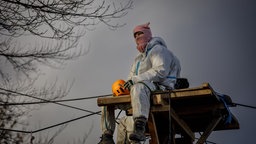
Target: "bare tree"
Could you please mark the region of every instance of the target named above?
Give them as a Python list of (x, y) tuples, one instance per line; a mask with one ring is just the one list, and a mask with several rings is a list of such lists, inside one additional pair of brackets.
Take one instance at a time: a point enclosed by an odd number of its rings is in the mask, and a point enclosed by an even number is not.
[[(59, 39), (65, 38), (63, 39), (69, 38), (73, 36), (77, 37), (77, 35), (73, 35), (74, 29), (78, 26), (88, 27), (89, 26), (93, 26), (100, 22), (102, 22), (112, 28), (116, 28), (120, 26), (119, 24), (111, 24), (111, 19), (115, 18), (119, 18), (123, 16), (127, 13), (127, 9), (131, 8), (132, 2), (128, 1), (123, 5), (121, 2), (117, 7), (114, 2), (112, 5), (108, 4), (113, 2), (112, 0), (108, 1), (102, 0), (103, 1), (89, 0), (27, 0), (1, 0), (0, 5), (1, 9), (0, 18), (0, 30), (2, 34), (7, 35), (15, 36), (19, 36), (23, 34), (28, 31), (32, 34), (42, 37), (54, 38)], [(43, 30), (38, 28), (43, 27)]]
[[(121, 25), (117, 23), (112, 24), (110, 20), (121, 18), (127, 13), (127, 9), (131, 8), (132, 2), (127, 0), (125, 4), (121, 3), (116, 7), (116, 3), (110, 4), (112, 1), (107, 1), (103, 0), (99, 1), (93, 0), (0, 0), (0, 33), (4, 39), (4, 40), (0, 42), (0, 56), (5, 58), (15, 69), (20, 70), (24, 73), (36, 70), (36, 66), (33, 65), (35, 62), (50, 65), (54, 62), (60, 63), (66, 60), (73, 59), (81, 55), (81, 52), (75, 54), (71, 52), (73, 48), (76, 48), (78, 39), (85, 34), (86, 30), (94, 28), (99, 23), (104, 23), (110, 28), (114, 29), (120, 27)], [(50, 44), (39, 47), (27, 48), (20, 47), (14, 44), (14, 38), (29, 34), (38, 37), (55, 39), (56, 41)], [(0, 74), (3, 75), (2, 69), (0, 70)], [(63, 42), (65, 40), (69, 40), (67, 41)]]
[[(34, 84), (38, 77), (40, 77), (40, 65), (44, 65), (57, 68), (66, 62), (77, 58), (86, 52), (82, 49), (77, 47), (78, 42), (81, 37), (85, 35), (87, 31), (95, 29), (98, 24), (103, 24), (112, 29), (118, 28), (124, 25), (113, 21), (113, 19), (118, 19), (126, 15), (128, 10), (132, 7), (132, 0), (123, 0), (123, 2), (111, 0), (0, 0), (0, 104), (7, 104), (4, 106), (0, 106), (0, 128), (13, 128), (20, 124), (19, 118), (29, 113), (35, 107), (27, 106), (9, 106), (8, 103), (13, 102), (23, 102), (34, 101), (30, 98), (21, 98), (22, 95), (32, 96), (50, 100), (59, 99), (67, 95), (72, 85), (58, 86), (56, 81), (51, 85), (48, 84), (41, 87), (35, 87)], [(11, 131), (0, 130), (0, 143), (28, 143), (23, 135), (10, 132)], [(34, 45), (30, 44), (23, 46), (16, 41), (25, 36), (31, 37), (32, 39), (41, 42)]]

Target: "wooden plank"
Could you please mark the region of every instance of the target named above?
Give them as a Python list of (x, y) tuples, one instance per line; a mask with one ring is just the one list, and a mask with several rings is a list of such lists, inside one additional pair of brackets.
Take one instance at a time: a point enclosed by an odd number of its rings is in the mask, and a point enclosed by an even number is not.
[[(106, 97), (98, 98), (97, 101), (98, 106), (102, 106), (111, 105), (120, 104), (129, 103), (131, 102), (131, 98), (130, 95), (122, 95), (124, 96), (112, 97)], [(212, 91), (209, 89), (202, 89), (202, 90), (184, 91), (175, 92), (171, 92), (171, 97), (172, 99), (175, 98), (195, 97), (200, 96), (207, 96), (212, 95)], [(164, 99), (165, 99), (169, 97), (169, 93), (164, 93), (160, 95)], [(158, 93), (157, 95), (153, 95), (153, 97), (156, 96), (159, 98), (160, 98), (160, 96)], [(164, 102), (159, 101), (155, 103), (158, 104), (162, 103)]]
[(165, 101), (167, 100), (164, 100), (165, 97), (167, 97), (168, 99), (169, 95), (169, 94), (157, 94), (152, 96), (153, 101), (153, 105), (165, 105), (169, 103)]
[(218, 117), (217, 117), (214, 119), (212, 121), (206, 129), (202, 135), (199, 139), (196, 144), (203, 144), (206, 140), (210, 134), (214, 129), (220, 121), (222, 117), (220, 116)]
[[(213, 90), (209, 84), (210, 83), (205, 83), (201, 85), (202, 86), (192, 88), (180, 89), (170, 91), (166, 91), (162, 92), (163, 91), (157, 92), (156, 91), (153, 95), (153, 99), (156, 95), (157, 98), (155, 102), (157, 103), (155, 104), (163, 104), (162, 98), (163, 99), (168, 99), (171, 95), (171, 99), (181, 98), (185, 98), (204, 97), (210, 96), (214, 98), (216, 97), (216, 100), (218, 100)], [(130, 95), (122, 95), (124, 96), (112, 97), (113, 96), (107, 97), (102, 97), (97, 99), (98, 106), (102, 106), (118, 104), (130, 103), (131, 100)]]
[(203, 83), (201, 86), (188, 88), (183, 89), (179, 89), (171, 90), (174, 92), (187, 91), (191, 91), (201, 89), (212, 89), (209, 83)]
[(188, 97), (203, 96), (211, 95), (213, 94), (211, 89), (201, 89), (197, 90), (193, 90), (191, 91), (192, 90), (186, 91), (172, 92), (171, 94), (171, 98), (175, 98)]
[(151, 110), (149, 111), (154, 112), (168, 112), (169, 110), (170, 105), (169, 107), (169, 105), (166, 105), (162, 106), (151, 106)]
[(131, 98), (130, 95), (122, 95), (124, 96), (112, 97), (106, 97), (98, 98), (97, 101), (98, 106), (114, 105), (118, 104), (122, 104), (129, 103), (131, 102)]

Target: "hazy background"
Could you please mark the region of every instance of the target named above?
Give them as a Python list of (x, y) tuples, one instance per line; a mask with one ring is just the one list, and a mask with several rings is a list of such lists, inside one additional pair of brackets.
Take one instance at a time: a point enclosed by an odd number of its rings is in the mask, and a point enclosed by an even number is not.
[[(98, 25), (97, 29), (91, 32), (81, 39), (79, 46), (83, 47), (88, 50), (88, 54), (75, 61), (70, 62), (64, 69), (56, 70), (44, 68), (45, 75), (42, 77), (40, 82), (51, 81), (57, 77), (60, 83), (75, 80), (75, 82), (68, 98), (76, 98), (110, 94), (112, 83), (118, 79), (126, 79), (132, 62), (137, 52), (132, 34), (132, 30), (136, 25), (150, 22), (153, 35), (162, 37), (166, 42), (168, 47), (180, 60), (182, 68), (181, 76), (189, 79), (191, 87), (198, 86), (207, 81), (218, 92), (226, 94), (231, 96), (233, 102), (256, 106), (255, 89), (256, 71), (255, 66), (256, 30), (256, 4), (255, 0), (135, 0), (133, 9), (123, 18), (116, 22), (127, 23), (124, 27), (114, 31), (109, 29), (102, 25)], [(237, 130), (223, 131), (213, 132), (207, 140), (220, 144), (250, 144), (254, 143), (255, 130), (256, 110), (243, 107), (231, 108), (232, 113), (237, 117), (241, 128)], [(91, 144), (98, 143), (101, 134), (100, 125), (100, 115), (95, 115), (70, 123), (68, 126), (56, 139), (55, 144), (70, 143), (72, 144), (75, 139), (81, 138), (92, 129), (86, 143)], [(31, 129), (41, 128), (77, 117), (88, 114), (88, 113), (52, 104), (44, 106), (38, 111), (33, 112), (29, 120)], [(95, 99), (65, 103), (93, 111), (100, 111)], [(50, 135), (58, 129), (54, 128), (35, 135), (36, 139), (40, 135)]]

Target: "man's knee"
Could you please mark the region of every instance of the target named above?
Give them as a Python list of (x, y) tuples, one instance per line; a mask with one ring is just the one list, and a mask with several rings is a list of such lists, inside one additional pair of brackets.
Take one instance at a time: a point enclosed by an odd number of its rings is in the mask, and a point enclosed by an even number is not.
[(148, 93), (155, 90), (156, 88), (154, 84), (150, 82), (144, 81), (143, 82), (139, 82), (134, 84), (131, 89), (131, 94), (135, 92), (138, 92), (136, 93), (141, 92)]

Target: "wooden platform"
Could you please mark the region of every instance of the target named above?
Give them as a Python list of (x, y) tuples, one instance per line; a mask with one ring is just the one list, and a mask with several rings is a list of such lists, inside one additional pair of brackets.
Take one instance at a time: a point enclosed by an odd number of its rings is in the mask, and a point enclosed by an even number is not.
[[(172, 131), (173, 135), (178, 134), (185, 136), (189, 142), (180, 142), (183, 143), (189, 143), (195, 140), (194, 133), (197, 132), (202, 132), (203, 134), (196, 143), (200, 144), (205, 141), (212, 131), (223, 130), (239, 129), (239, 124), (237, 120), (233, 114), (229, 113), (223, 102), (208, 83), (205, 83), (198, 87), (161, 92), (155, 92), (152, 96), (151, 109), (149, 121), (149, 128), (151, 131), (151, 143), (153, 144), (166, 143), (166, 136), (169, 132), (169, 114), (171, 114), (172, 120)], [(98, 106), (104, 106), (120, 104), (126, 104), (131, 102), (131, 99), (129, 95), (114, 97), (105, 97), (97, 99)], [(231, 116), (231, 123), (226, 123), (226, 117), (230, 114)], [(226, 103), (232, 103), (231, 97), (226, 96)], [(132, 109), (127, 113), (132, 115)], [(171, 104), (168, 104), (170, 100)]]

